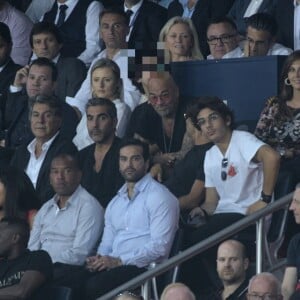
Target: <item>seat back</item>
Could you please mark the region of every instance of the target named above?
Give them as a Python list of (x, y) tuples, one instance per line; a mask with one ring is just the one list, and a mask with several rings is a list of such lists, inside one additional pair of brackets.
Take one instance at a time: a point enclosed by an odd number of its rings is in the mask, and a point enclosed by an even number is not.
[(47, 300), (72, 300), (72, 291), (70, 288), (62, 286), (48, 285), (43, 287), (35, 294), (36, 295), (32, 298), (35, 300), (42, 300), (40, 299)]

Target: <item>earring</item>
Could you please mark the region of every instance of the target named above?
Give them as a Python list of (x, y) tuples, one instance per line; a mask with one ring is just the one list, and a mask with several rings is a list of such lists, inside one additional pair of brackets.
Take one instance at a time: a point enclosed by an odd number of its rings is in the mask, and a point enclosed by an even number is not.
[(288, 79), (290, 78), (286, 78), (284, 81), (285, 85), (290, 86), (291, 84), (290, 80)]

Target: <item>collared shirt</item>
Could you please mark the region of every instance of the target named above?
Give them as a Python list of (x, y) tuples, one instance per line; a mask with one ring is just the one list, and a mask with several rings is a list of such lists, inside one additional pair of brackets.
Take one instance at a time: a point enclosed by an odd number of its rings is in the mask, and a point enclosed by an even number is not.
[[(93, 1), (88, 7), (86, 14), (86, 24), (85, 29), (86, 49), (77, 57), (81, 60), (87, 65), (89, 66), (100, 50), (99, 23), (99, 17), (100, 13), (103, 9), (103, 5), (97, 1)], [(58, 9), (57, 14), (55, 20), (55, 24), (57, 23), (59, 15), (59, 7), (62, 5), (67, 5), (68, 7), (66, 11), (66, 15), (65, 20), (67, 20), (70, 15), (75, 7), (79, 0), (68, 0), (63, 3), (58, 3)]]
[[(222, 58), (222, 59), (235, 58), (239, 58), (244, 56), (243, 52), (239, 46), (237, 47), (231, 51), (225, 54)], [(207, 56), (207, 59), (210, 60), (215, 59), (211, 54)]]
[[(113, 61), (118, 64), (121, 73), (121, 77), (123, 82), (123, 95), (121, 95), (121, 98), (130, 108), (132, 110), (136, 107), (140, 100), (141, 95), (137, 88), (133, 85), (131, 81), (128, 77), (128, 57), (134, 57), (134, 50), (130, 49), (120, 49), (113, 58)], [(93, 66), (99, 59), (103, 58), (107, 58), (107, 53), (106, 49), (99, 53), (92, 63), (90, 67), (86, 78), (82, 84), (79, 90), (74, 97), (66, 97), (66, 101), (69, 105), (77, 107), (81, 111), (82, 115), (85, 113), (85, 107), (88, 100), (92, 97), (91, 80), (91, 70)]]
[(188, 0), (180, 0), (179, 2), (182, 4), (183, 8), (183, 12), (182, 17), (191, 18), (194, 12), (196, 5), (198, 1), (199, 0), (195, 1), (195, 5), (191, 8), (188, 7)]
[(263, 1), (264, 0), (251, 0), (248, 6), (248, 7), (245, 12), (244, 17), (245, 18), (249, 17), (258, 12), (259, 8), (261, 5)]
[(148, 265), (152, 262), (158, 262), (168, 257), (175, 233), (178, 227), (179, 209), (179, 204), (177, 198), (170, 193), (167, 188), (160, 184), (147, 174), (134, 185), (134, 195), (131, 200), (128, 197), (126, 184), (121, 188), (116, 196), (112, 199), (107, 208), (105, 214), (105, 225), (103, 237), (97, 252), (101, 255), (109, 255), (115, 257), (119, 257), (124, 265), (135, 265), (139, 267), (143, 267)]
[(50, 10), (53, 5), (55, 1), (56, 0), (32, 0), (26, 11), (26, 15), (31, 19), (33, 23), (35, 23), (39, 22), (42, 17), (46, 12)]
[(46, 156), (47, 152), (51, 145), (54, 140), (58, 134), (60, 132), (57, 132), (54, 136), (42, 145), (42, 151), (38, 158), (35, 154), (36, 143), (36, 139), (34, 139), (28, 144), (27, 148), (30, 154), (30, 158), (27, 167), (25, 171), (28, 176), (31, 180), (35, 188), (36, 186), (38, 177), (40, 169), (43, 163)]
[[(134, 23), (138, 15), (140, 7), (142, 6), (144, 0), (140, 0), (137, 4), (133, 5), (130, 9), (133, 12), (131, 16), (130, 17), (130, 22), (129, 24), (130, 30), (126, 38), (126, 41), (128, 41), (134, 25)], [(126, 6), (124, 2), (124, 10), (126, 13), (128, 9), (129, 10)]]
[(83, 265), (87, 256), (92, 254), (103, 230), (103, 209), (95, 198), (79, 185), (75, 191), (67, 201), (66, 206), (60, 209), (57, 203), (58, 199), (58, 195), (56, 195), (42, 206), (35, 218), (28, 245), (29, 250), (44, 250), (48, 252), (52, 259), (53, 263), (58, 262), (75, 265)]
[(291, 49), (286, 47), (281, 44), (277, 43), (275, 43), (269, 50), (267, 54), (268, 55), (288, 55), (292, 53), (294, 51)]
[(11, 6), (9, 3), (5, 2), (3, 9), (0, 12), (0, 21), (4, 23), (9, 27), (12, 37), (13, 45), (12, 49), (11, 56), (14, 62), (23, 66), (27, 64), (31, 53), (31, 48), (29, 42), (29, 37), (33, 24), (29, 18), (25, 14)]
[(300, 49), (300, 3), (297, 2), (297, 0), (294, 0), (294, 4), (295, 8), (294, 13), (294, 50), (296, 50)]

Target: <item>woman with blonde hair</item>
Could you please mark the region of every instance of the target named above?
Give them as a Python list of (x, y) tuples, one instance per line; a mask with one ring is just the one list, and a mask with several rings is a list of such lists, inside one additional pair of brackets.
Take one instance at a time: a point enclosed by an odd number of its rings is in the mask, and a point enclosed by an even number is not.
[[(162, 45), (163, 49), (165, 49), (165, 63), (174, 62), (193, 60), (202, 60), (203, 56), (200, 50), (199, 45), (198, 36), (194, 26), (191, 20), (188, 18), (177, 16), (170, 19), (164, 26), (161, 30), (159, 37), (159, 41)], [(161, 46), (159, 44), (159, 49)]]

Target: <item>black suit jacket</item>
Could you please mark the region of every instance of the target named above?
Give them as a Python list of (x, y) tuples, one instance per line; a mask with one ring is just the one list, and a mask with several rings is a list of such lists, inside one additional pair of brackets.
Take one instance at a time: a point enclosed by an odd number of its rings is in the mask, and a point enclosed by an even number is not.
[[(222, 16), (226, 15), (228, 11), (231, 7), (234, 1), (235, 0), (199, 0), (196, 5), (193, 13), (191, 18), (197, 32), (199, 41), (200, 49), (205, 58), (209, 53), (209, 49), (206, 36), (207, 27), (211, 19)], [(183, 12), (183, 8), (181, 4), (178, 0), (175, 0), (169, 4), (168, 9), (168, 19), (169, 19), (175, 16), (182, 16)]]
[(3, 129), (4, 116), (5, 112), (5, 108), (7, 97), (8, 92), (9, 90), (9, 86), (13, 83), (15, 76), (16, 72), (22, 67), (19, 65), (14, 63), (14, 61), (10, 58), (6, 65), (0, 73), (0, 129)]
[[(41, 202), (41, 205), (53, 197), (54, 193), (49, 181), (49, 175), (51, 162), (54, 157), (61, 153), (76, 154), (77, 150), (73, 143), (65, 139), (58, 135), (54, 140), (48, 150), (39, 172), (36, 187), (36, 191), (39, 198)], [(27, 148), (29, 142), (18, 147), (12, 159), (11, 164), (12, 165), (22, 170), (26, 169), (30, 159), (30, 154)]]
[(292, 49), (294, 49), (294, 4), (292, 0), (289, 1), (285, 0), (278, 0), (277, 4), (276, 13), (276, 18), (278, 25), (279, 30), (278, 35), (278, 42)]
[(128, 43), (128, 48), (135, 49), (156, 49), (159, 35), (161, 29), (167, 21), (167, 10), (161, 6), (147, 0), (144, 0), (142, 5), (134, 22), (133, 26)]
[(58, 73), (57, 83), (56, 88), (56, 94), (61, 100), (65, 100), (66, 96), (74, 97), (81, 85), (84, 80), (85, 80), (87, 71), (84, 63), (80, 60), (76, 58), (71, 57), (65, 58), (61, 56), (58, 60), (56, 65)]

